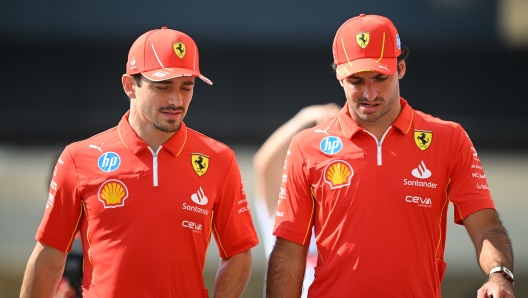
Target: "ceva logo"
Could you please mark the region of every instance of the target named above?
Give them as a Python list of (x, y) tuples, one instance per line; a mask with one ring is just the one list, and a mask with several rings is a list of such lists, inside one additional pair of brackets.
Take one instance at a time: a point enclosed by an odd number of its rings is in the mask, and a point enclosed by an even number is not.
[(412, 170), (412, 175), (417, 178), (424, 179), (430, 178), (432, 174), (430, 170), (428, 169), (423, 161), (422, 160), (418, 167)]
[(406, 202), (410, 203), (414, 203), (421, 207), (432, 207), (432, 202), (430, 198), (422, 198), (418, 196), (406, 196), (405, 199)]
[(194, 233), (195, 232), (201, 232), (202, 230), (202, 224), (197, 224), (197, 223), (186, 220), (185, 219), (182, 223), (182, 226), (186, 228), (192, 229)]

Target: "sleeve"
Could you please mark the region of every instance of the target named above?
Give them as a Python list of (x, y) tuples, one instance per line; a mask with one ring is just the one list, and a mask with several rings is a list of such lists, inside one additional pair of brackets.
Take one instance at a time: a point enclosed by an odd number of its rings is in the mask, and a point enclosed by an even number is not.
[(65, 252), (71, 251), (72, 246), (82, 213), (82, 208), (79, 197), (79, 186), (78, 177), (75, 165), (70, 153), (69, 147), (66, 147), (59, 158), (54, 169), (48, 196), (43, 218), (37, 230), (35, 239), (44, 244)]
[(258, 238), (253, 224), (249, 205), (243, 187), (240, 171), (233, 153), (232, 154), (220, 195), (213, 208), (212, 230), (220, 253), (221, 258), (227, 258), (250, 249), (258, 244)]
[(313, 222), (313, 216), (315, 208), (315, 202), (311, 193), (311, 188), (306, 169), (306, 164), (295, 138), (291, 142), (286, 159), (286, 166), (283, 174), (275, 220), (274, 235), (293, 242), (303, 245), (308, 245), (311, 237)]
[(491, 196), (485, 174), (479, 156), (468, 135), (460, 125), (456, 125), (451, 148), (451, 160), (455, 161), (452, 167), (449, 177), (448, 193), (450, 201), (454, 204), (454, 219), (457, 224), (463, 224), (463, 219), (477, 211), (490, 208), (495, 210), (495, 206)]

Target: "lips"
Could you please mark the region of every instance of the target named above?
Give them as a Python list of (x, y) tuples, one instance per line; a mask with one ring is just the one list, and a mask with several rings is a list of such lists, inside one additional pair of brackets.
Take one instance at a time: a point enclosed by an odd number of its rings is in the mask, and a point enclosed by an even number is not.
[(367, 103), (364, 102), (360, 104), (360, 109), (365, 113), (372, 113), (376, 112), (378, 108), (380, 105), (380, 103), (371, 102)]
[(167, 111), (161, 111), (162, 114), (166, 117), (171, 119), (175, 119), (179, 118), (182, 113), (182, 111), (178, 110), (171, 110)]

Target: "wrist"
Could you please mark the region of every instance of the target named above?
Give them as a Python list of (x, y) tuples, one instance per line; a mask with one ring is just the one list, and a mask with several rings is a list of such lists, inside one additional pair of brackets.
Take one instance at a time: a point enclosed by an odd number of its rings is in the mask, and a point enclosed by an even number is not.
[(507, 268), (503, 266), (499, 266), (499, 267), (492, 268), (488, 274), (488, 276), (489, 280), (492, 276), (498, 276), (500, 275), (507, 280), (513, 285), (514, 283), (514, 277), (512, 272)]

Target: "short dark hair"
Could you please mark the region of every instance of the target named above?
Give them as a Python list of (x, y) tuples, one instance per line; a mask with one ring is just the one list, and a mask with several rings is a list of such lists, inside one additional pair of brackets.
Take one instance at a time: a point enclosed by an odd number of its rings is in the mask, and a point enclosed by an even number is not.
[[(407, 61), (406, 61), (410, 53), (410, 50), (406, 47), (404, 47), (401, 52), (401, 53), (397, 58), (397, 71), (400, 72), (399, 64), (402, 60), (403, 61), (407, 63)], [(337, 65), (334, 63), (331, 64), (331, 65), (334, 71), (336, 70)]]
[(140, 87), (141, 87), (141, 82), (143, 75), (140, 73), (136, 74), (131, 75), (134, 80), (135, 81), (137, 86)]

